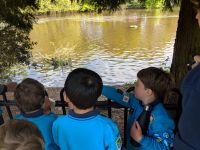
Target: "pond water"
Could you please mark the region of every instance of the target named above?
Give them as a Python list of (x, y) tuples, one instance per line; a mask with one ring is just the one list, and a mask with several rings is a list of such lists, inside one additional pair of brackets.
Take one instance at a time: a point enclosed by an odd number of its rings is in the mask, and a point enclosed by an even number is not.
[[(103, 80), (104, 84), (117, 85), (132, 82), (136, 79), (137, 73), (140, 69), (151, 66), (169, 68), (171, 63), (178, 18), (178, 11), (171, 12), (162, 12), (158, 10), (130, 10), (126, 11), (122, 11), (111, 14), (98, 15), (84, 14), (68, 15), (61, 17), (52, 17), (39, 19), (37, 24), (35, 24), (30, 35), (32, 41), (37, 42), (33, 50), (33, 61), (35, 65), (31, 65), (25, 69), (24, 74), (15, 76), (13, 80), (18, 82), (27, 77), (34, 78), (42, 82), (45, 86), (62, 87), (69, 72), (73, 69), (79, 67), (84, 67), (95, 71), (100, 74)], [(56, 66), (51, 62), (52, 65), (40, 65), (37, 61), (44, 59), (52, 60), (51, 58), (64, 61), (69, 65), (63, 66)]]

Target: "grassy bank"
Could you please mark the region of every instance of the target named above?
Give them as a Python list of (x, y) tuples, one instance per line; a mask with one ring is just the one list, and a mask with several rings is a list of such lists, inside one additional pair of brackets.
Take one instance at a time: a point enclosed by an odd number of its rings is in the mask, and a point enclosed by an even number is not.
[[(46, 14), (44, 15), (49, 15), (57, 13), (70, 12), (68, 13), (74, 12), (72, 13), (89, 12), (94, 12), (95, 10), (95, 6), (87, 4), (88, 3), (83, 4), (75, 2), (71, 3), (71, 0), (40, 0), (39, 5), (39, 10), (38, 10), (34, 13), (37, 15), (41, 15)], [(123, 8), (128, 9), (162, 9), (163, 7), (163, 0), (147, 0), (143, 1), (135, 0), (130, 0), (130, 2), (129, 2), (124, 5), (123, 4)]]
[[(93, 12), (95, 9), (96, 8), (92, 5), (87, 4), (83, 4), (75, 2), (71, 3), (71, 0), (53, 0), (55, 1), (49, 0), (40, 0), (39, 7), (40, 7), (38, 11), (34, 12), (37, 14), (49, 14), (53, 12), (59, 12), (57, 13), (68, 12)], [(144, 1), (146, 2), (141, 2), (137, 0), (131, 0), (130, 2), (125, 4), (125, 8), (130, 9), (136, 9), (153, 8), (162, 8), (163, 1), (161, 0), (153, 0), (155, 1), (149, 0)]]
[(51, 12), (60, 12), (58, 13), (67, 12), (76, 12), (80, 11), (83, 12), (88, 11), (92, 11), (94, 10), (94, 6), (93, 6), (86, 4), (82, 5), (81, 3), (75, 3), (77, 2), (71, 3), (71, 1), (69, 0), (53, 0), (55, 1), (49, 0), (40, 0), (39, 9), (39, 10), (34, 13), (39, 14), (47, 14)]

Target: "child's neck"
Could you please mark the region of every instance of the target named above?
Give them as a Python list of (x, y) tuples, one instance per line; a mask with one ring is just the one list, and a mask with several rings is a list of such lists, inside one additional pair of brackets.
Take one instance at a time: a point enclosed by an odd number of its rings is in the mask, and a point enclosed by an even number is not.
[(28, 112), (24, 112), (27, 114), (31, 114), (36, 112), (40, 110), (41, 109), (39, 109), (32, 111)]
[(86, 109), (81, 109), (74, 107), (73, 110), (76, 114), (84, 114), (89, 112), (95, 109), (93, 107)]
[(152, 103), (156, 100), (155, 97), (149, 97), (149, 98), (142, 100), (142, 104), (145, 105), (151, 104)]

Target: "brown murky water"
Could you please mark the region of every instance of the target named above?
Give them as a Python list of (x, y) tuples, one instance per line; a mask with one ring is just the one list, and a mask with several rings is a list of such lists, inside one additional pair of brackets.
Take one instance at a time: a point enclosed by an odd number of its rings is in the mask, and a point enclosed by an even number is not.
[(70, 65), (71, 67), (67, 66), (61, 67), (44, 66), (36, 67), (30, 66), (26, 70), (26, 75), (21, 75), (14, 78), (15, 81), (19, 81), (26, 77), (32, 77), (42, 82), (47, 86), (62, 87), (66, 78), (66, 77), (70, 70), (79, 67), (85, 67), (93, 70), (100, 74), (105, 84), (118, 85), (135, 80), (137, 72), (141, 69), (149, 66), (164, 67), (170, 67), (175, 36), (176, 32), (178, 16), (178, 11), (172, 12), (163, 12), (156, 10), (149, 11), (141, 10), (120, 11), (110, 15), (73, 15), (56, 18), (44, 18), (39, 20), (38, 24), (35, 24), (31, 34), (31, 40), (38, 42), (33, 51), (33, 61), (35, 61), (39, 58), (48, 58), (55, 57), (65, 59)]

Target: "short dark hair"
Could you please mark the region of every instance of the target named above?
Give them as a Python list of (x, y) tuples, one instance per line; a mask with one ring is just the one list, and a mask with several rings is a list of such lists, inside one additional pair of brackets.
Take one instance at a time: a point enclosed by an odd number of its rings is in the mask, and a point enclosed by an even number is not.
[(94, 106), (96, 101), (101, 94), (102, 92), (102, 87), (103, 85), (101, 77), (95, 72), (91, 70), (83, 68), (78, 68), (74, 70), (73, 70), (68, 76), (65, 82), (64, 89), (66, 93), (66, 94), (70, 100), (77, 108), (82, 109), (86, 109), (91, 107)]
[(158, 99), (162, 101), (164, 101), (165, 97), (169, 91), (173, 88), (174, 88), (174, 81), (172, 77), (167, 73), (165, 72), (161, 69), (154, 67), (151, 67), (143, 69), (138, 72), (137, 76), (141, 81), (144, 85), (146, 89), (147, 88), (151, 89), (154, 93), (156, 97), (156, 99)]
[(44, 86), (41, 83), (36, 80), (29, 78), (25, 79), (24, 79), (17, 87), (14, 95), (17, 102), (17, 104), (21, 111), (25, 113), (28, 112), (36, 110), (42, 108), (43, 102), (44, 104), (45, 94), (45, 90)]
[(38, 128), (33, 123), (23, 120), (11, 120), (6, 123), (0, 126), (0, 149), (7, 150), (13, 150), (17, 149), (24, 150), (43, 150), (44, 148), (44, 140)]

